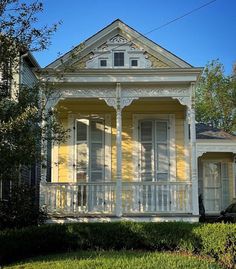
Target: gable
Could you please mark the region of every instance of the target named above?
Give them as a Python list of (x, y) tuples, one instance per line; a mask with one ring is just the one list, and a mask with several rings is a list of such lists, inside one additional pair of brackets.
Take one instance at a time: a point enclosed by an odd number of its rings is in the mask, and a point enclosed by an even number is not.
[(142, 69), (161, 68), (188, 68), (192, 66), (187, 63), (168, 51), (153, 42), (125, 24), (118, 19), (111, 24), (63, 56), (46, 67), (49, 68), (59, 68), (66, 65), (74, 69), (85, 69), (108, 68), (138, 68)]

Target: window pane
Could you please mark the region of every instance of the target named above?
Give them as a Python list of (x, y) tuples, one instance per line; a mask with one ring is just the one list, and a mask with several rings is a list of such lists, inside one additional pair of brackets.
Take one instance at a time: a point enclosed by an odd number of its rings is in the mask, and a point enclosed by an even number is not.
[(168, 179), (168, 173), (157, 173), (157, 181), (167, 181)]
[(78, 171), (77, 174), (77, 181), (86, 181), (87, 179), (87, 172), (85, 171)]
[(156, 122), (156, 138), (158, 142), (166, 142), (167, 140), (167, 122)]
[(91, 146), (91, 171), (98, 170), (103, 170), (104, 164), (104, 154), (103, 145), (100, 143), (92, 143)]
[(144, 172), (150, 172), (152, 169), (152, 144), (150, 143), (142, 143), (141, 148), (141, 171)]
[(168, 171), (169, 165), (169, 160), (168, 156), (167, 145), (165, 144), (157, 144), (156, 148), (157, 152), (156, 155), (157, 153), (157, 159), (156, 157), (157, 165), (157, 170), (160, 171)]
[(114, 66), (124, 66), (124, 52), (115, 52), (114, 55)]
[(77, 141), (86, 141), (87, 139), (87, 125), (86, 123), (81, 121), (77, 121)]
[(103, 177), (103, 173), (101, 172), (96, 172), (98, 171), (94, 172), (91, 172), (91, 181), (94, 182), (102, 181)]
[(102, 67), (106, 67), (107, 65), (107, 60), (100, 60), (100, 66)]
[(152, 173), (141, 173), (141, 180), (144, 181), (152, 181), (153, 178)]
[(138, 60), (134, 59), (132, 59), (131, 62), (131, 66), (133, 67), (137, 67), (138, 65)]
[(153, 125), (152, 121), (144, 121), (140, 123), (140, 127), (141, 141), (152, 141), (152, 125)]
[(86, 170), (87, 168), (87, 143), (80, 143), (78, 144), (77, 145), (77, 166), (76, 164), (77, 170)]
[(104, 123), (102, 120), (98, 121), (92, 120), (91, 123), (91, 141), (96, 142), (102, 142), (103, 140)]

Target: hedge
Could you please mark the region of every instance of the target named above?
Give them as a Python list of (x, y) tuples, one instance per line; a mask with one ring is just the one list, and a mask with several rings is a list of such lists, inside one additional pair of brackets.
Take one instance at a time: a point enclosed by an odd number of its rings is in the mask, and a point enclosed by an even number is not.
[(114, 223), (92, 223), (60, 224), (43, 225), (39, 227), (30, 227), (18, 230), (5, 230), (0, 233), (0, 264), (4, 264), (30, 257), (38, 255), (65, 252), (75, 250), (118, 250), (123, 249), (128, 250), (133, 249), (152, 250), (185, 251), (197, 254), (210, 256), (228, 268), (233, 268), (236, 256), (236, 224), (194, 224), (177, 222), (161, 223), (145, 223), (123, 222), (118, 222)]

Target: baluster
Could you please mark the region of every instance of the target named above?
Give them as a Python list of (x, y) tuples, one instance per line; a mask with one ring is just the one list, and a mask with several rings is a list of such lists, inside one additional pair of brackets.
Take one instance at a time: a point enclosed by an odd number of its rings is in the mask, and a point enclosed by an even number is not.
[(150, 188), (151, 186), (151, 210), (152, 212), (155, 211), (155, 205), (154, 207), (155, 203), (155, 196), (154, 189), (155, 185), (151, 185)]
[(171, 209), (170, 205), (171, 201), (170, 196), (170, 184), (166, 184), (165, 187), (165, 192), (166, 196), (165, 194), (166, 199), (165, 197), (166, 203), (165, 211), (170, 212), (170, 207)]
[(51, 203), (50, 201), (51, 207), (51, 212), (55, 210), (56, 211), (58, 210), (57, 205), (57, 196), (56, 187), (58, 186), (50, 186), (52, 187), (51, 190), (50, 196), (51, 198)]
[(175, 184), (173, 185), (174, 184), (170, 185), (170, 202), (171, 200), (170, 208), (170, 212), (175, 212), (178, 205), (177, 197), (177, 193), (176, 189), (179, 187)]
[(163, 187), (165, 186), (161, 185), (161, 211), (164, 211), (164, 191)]

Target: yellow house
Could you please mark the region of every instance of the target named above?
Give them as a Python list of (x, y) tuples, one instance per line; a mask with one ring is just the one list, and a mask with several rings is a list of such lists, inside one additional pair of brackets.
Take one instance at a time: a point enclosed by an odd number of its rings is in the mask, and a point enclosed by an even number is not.
[[(64, 221), (69, 218), (79, 221), (125, 219), (148, 221), (178, 220), (195, 222), (199, 217), (199, 191), (203, 192), (204, 186), (199, 189), (197, 155), (203, 159), (208, 157), (214, 162), (219, 156), (204, 154), (203, 144), (197, 148), (195, 118), (195, 85), (203, 69), (194, 67), (145, 37), (119, 20), (116, 20), (71, 51), (41, 70), (41, 77), (55, 85), (58, 93), (49, 105), (58, 109), (61, 120), (66, 128), (71, 130), (69, 139), (64, 145), (53, 145), (51, 152), (51, 169), (49, 179), (43, 172), (40, 189), (40, 197), (41, 205), (46, 207), (53, 219), (60, 218)], [(231, 168), (228, 172), (233, 171), (233, 158), (236, 151), (223, 154), (225, 162), (231, 162)], [(233, 185), (233, 172), (227, 183)], [(228, 193), (228, 200), (234, 197), (235, 192)], [(208, 162), (203, 162), (206, 168)], [(217, 207), (213, 211), (222, 209)]]

